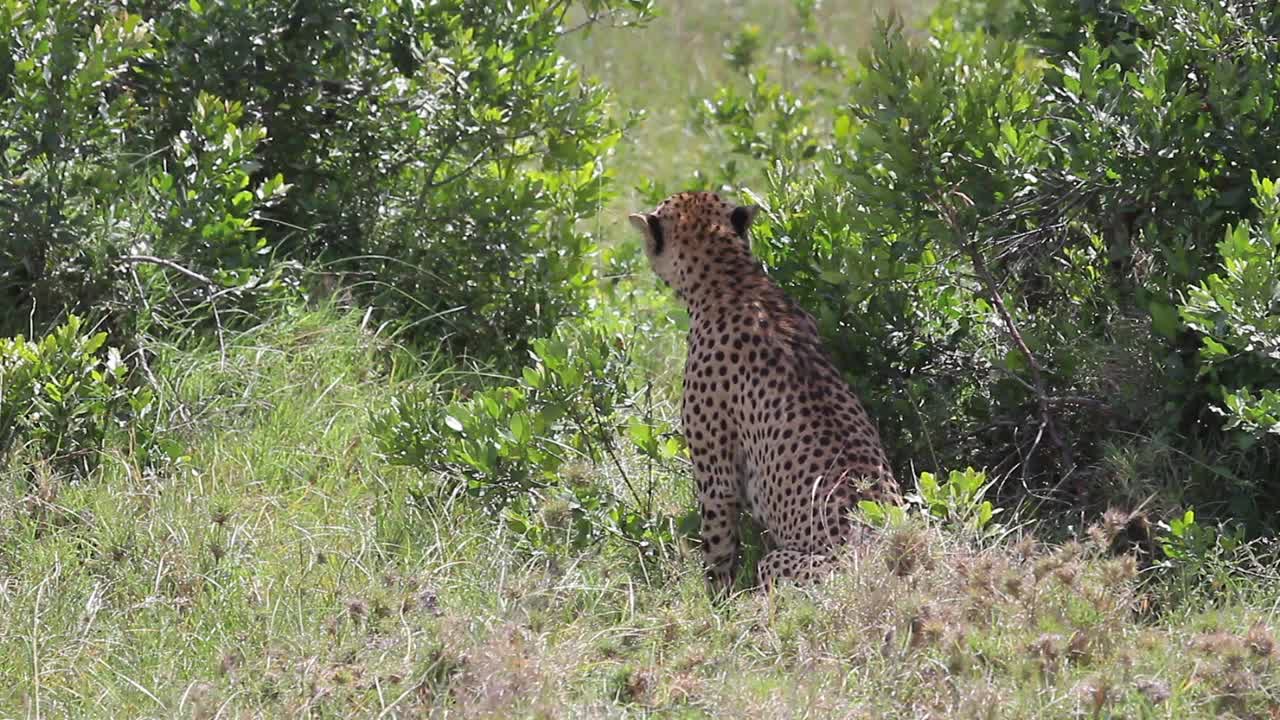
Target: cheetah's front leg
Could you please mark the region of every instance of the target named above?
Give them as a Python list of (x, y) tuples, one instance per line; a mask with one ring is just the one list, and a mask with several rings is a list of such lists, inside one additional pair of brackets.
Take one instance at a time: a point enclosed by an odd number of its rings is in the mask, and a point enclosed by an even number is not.
[(741, 502), (732, 462), (714, 461), (710, 456), (699, 453), (694, 458), (695, 474), (701, 519), (701, 534), (703, 558), (708, 581), (716, 592), (727, 592), (732, 589), (739, 561), (739, 521)]

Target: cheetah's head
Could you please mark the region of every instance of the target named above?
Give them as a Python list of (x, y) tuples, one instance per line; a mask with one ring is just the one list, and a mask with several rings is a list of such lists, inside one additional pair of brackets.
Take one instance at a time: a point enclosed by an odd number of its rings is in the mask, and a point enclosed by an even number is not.
[(652, 212), (630, 214), (629, 220), (645, 237), (645, 251), (656, 274), (665, 282), (679, 292), (683, 292), (687, 274), (692, 263), (706, 262), (706, 257), (721, 238), (730, 239), (749, 252), (748, 232), (759, 208), (753, 205), (740, 206), (727, 202), (714, 193), (691, 191), (673, 195), (662, 202)]

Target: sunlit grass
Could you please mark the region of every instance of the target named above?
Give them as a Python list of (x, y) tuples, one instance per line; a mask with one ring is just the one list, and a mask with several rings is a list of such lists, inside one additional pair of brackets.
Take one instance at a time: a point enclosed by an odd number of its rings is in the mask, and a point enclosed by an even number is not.
[[(648, 179), (677, 191), (692, 183), (696, 172), (712, 173), (724, 159), (725, 147), (720, 138), (701, 129), (694, 120), (700, 105), (724, 85), (742, 87), (746, 79), (728, 63), (727, 47), (738, 34), (753, 27), (759, 30), (761, 50), (758, 59), (779, 81), (795, 80), (796, 66), (787, 55), (802, 51), (810, 42), (795, 3), (782, 0), (710, 0), (706, 2), (659, 2), (659, 16), (642, 29), (599, 26), (567, 35), (562, 45), (566, 54), (581, 67), (585, 75), (599, 79), (616, 94), (616, 114), (641, 113), (638, 123), (624, 138), (609, 164), (615, 174), (619, 199), (601, 210), (600, 226), (607, 237), (619, 237), (626, 213), (640, 207), (641, 200), (634, 187)], [(875, 28), (875, 19), (895, 12), (909, 21), (919, 20), (932, 4), (931, 0), (853, 0), (816, 4), (816, 39), (849, 52), (861, 47)]]
[[(155, 473), (141, 472), (125, 450), (113, 449), (97, 476), (75, 483), (14, 463), (0, 478), (0, 677), (0, 715), (33, 717), (440, 716), (481, 717), (1146, 717), (1267, 716), (1280, 698), (1273, 609), (1280, 587), (1273, 571), (1256, 567), (1218, 595), (1228, 605), (1209, 611), (1197, 602), (1142, 612), (1147, 592), (1131, 559), (1110, 557), (1089, 546), (1044, 547), (1030, 540), (983, 543), (916, 522), (889, 532), (821, 587), (714, 602), (705, 593), (695, 551), (680, 544), (643, 566), (617, 542), (566, 555), (529, 554), (483, 505), (440, 489), (438, 479), (384, 464), (366, 432), (368, 418), (398, 387), (387, 375), (388, 343), (360, 326), (360, 314), (324, 310), (287, 317), (213, 347), (166, 350), (157, 359), (162, 381), (192, 419), (176, 433), (178, 458)], [(658, 492), (676, 498), (684, 479), (663, 476)], [(423, 367), (405, 382), (430, 383), (433, 368)]]

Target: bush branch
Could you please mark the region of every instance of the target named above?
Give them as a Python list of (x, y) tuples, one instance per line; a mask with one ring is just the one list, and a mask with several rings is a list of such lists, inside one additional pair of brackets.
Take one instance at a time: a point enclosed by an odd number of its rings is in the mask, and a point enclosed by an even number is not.
[[(975, 274), (984, 287), (988, 298), (999, 315), (1005, 330), (1013, 344), (1026, 359), (1031, 380), (1030, 389), (1035, 396), (1039, 411), (1040, 426), (1032, 452), (1039, 443), (1041, 434), (1045, 435), (1060, 453), (1066, 472), (1070, 472), (1074, 467), (1073, 453), (1069, 442), (1058, 428), (1052, 408), (1054, 401), (1048, 394), (1041, 365), (1025, 341), (1016, 322), (1004, 301), (994, 274), (990, 270), (980, 245), (963, 227), (953, 208), (944, 199), (931, 201), (934, 207), (953, 232), (957, 240), (963, 243), (964, 250), (973, 265)], [(962, 193), (953, 190), (948, 193), (971, 205), (972, 201)]]
[(126, 265), (151, 264), (165, 267), (207, 286), (216, 288), (220, 286), (208, 277), (187, 268), (171, 260), (149, 255), (130, 255), (119, 258), (119, 262)]

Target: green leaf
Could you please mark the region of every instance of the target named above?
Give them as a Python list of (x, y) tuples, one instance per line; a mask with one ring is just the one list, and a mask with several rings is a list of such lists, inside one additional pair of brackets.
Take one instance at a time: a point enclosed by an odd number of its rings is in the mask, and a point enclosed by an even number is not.
[(886, 513), (884, 507), (879, 502), (868, 500), (862, 500), (857, 503), (859, 508), (866, 516), (868, 521), (876, 525), (882, 526), (886, 523), (887, 519)]
[(850, 135), (851, 121), (849, 116), (842, 114), (837, 117), (834, 123), (833, 129), (834, 135), (837, 140), (842, 140)]
[(918, 487), (922, 498), (927, 502), (931, 502), (938, 496), (938, 484), (935, 476), (929, 472), (921, 472), (918, 481)]
[(1011, 146), (1017, 147), (1018, 142), (1018, 134), (1016, 129), (1010, 124), (1007, 123), (1002, 125), (1001, 130), (1005, 140)]
[(1211, 359), (1220, 358), (1229, 355), (1228, 349), (1222, 344), (1210, 337), (1206, 336), (1201, 339), (1203, 344), (1202, 353), (1206, 359)]
[(992, 504), (988, 501), (984, 501), (979, 508), (975, 518), (975, 524), (978, 529), (982, 529), (986, 527), (992, 518), (994, 513)]
[(186, 457), (185, 446), (176, 440), (171, 438), (161, 438), (158, 443), (160, 450), (171, 460), (176, 462)]
[(557, 373), (564, 386), (569, 389), (574, 389), (578, 387), (582, 384), (584, 377), (582, 370), (576, 365), (569, 364), (562, 367)]
[(103, 332), (100, 332), (88, 338), (85, 342), (83, 350), (85, 354), (93, 354), (104, 344), (107, 338), (107, 333)]
[(1165, 338), (1174, 339), (1182, 327), (1178, 317), (1177, 309), (1168, 304), (1154, 299), (1148, 307), (1151, 314), (1153, 330)]
[(525, 383), (530, 387), (534, 389), (540, 389), (543, 385), (544, 379), (541, 367), (537, 368), (525, 367), (522, 371), (522, 377)]
[(517, 413), (512, 415), (509, 421), (509, 428), (515, 441), (519, 443), (528, 443), (532, 438), (532, 433), (530, 424), (527, 417), (524, 413)]
[(628, 436), (639, 449), (649, 455), (655, 455), (658, 451), (656, 434), (653, 427), (638, 417), (633, 417), (628, 426)]
[(480, 395), (481, 403), (485, 411), (492, 419), (496, 420), (501, 417), (503, 410), (497, 399), (495, 399), (491, 393), (484, 393)]

